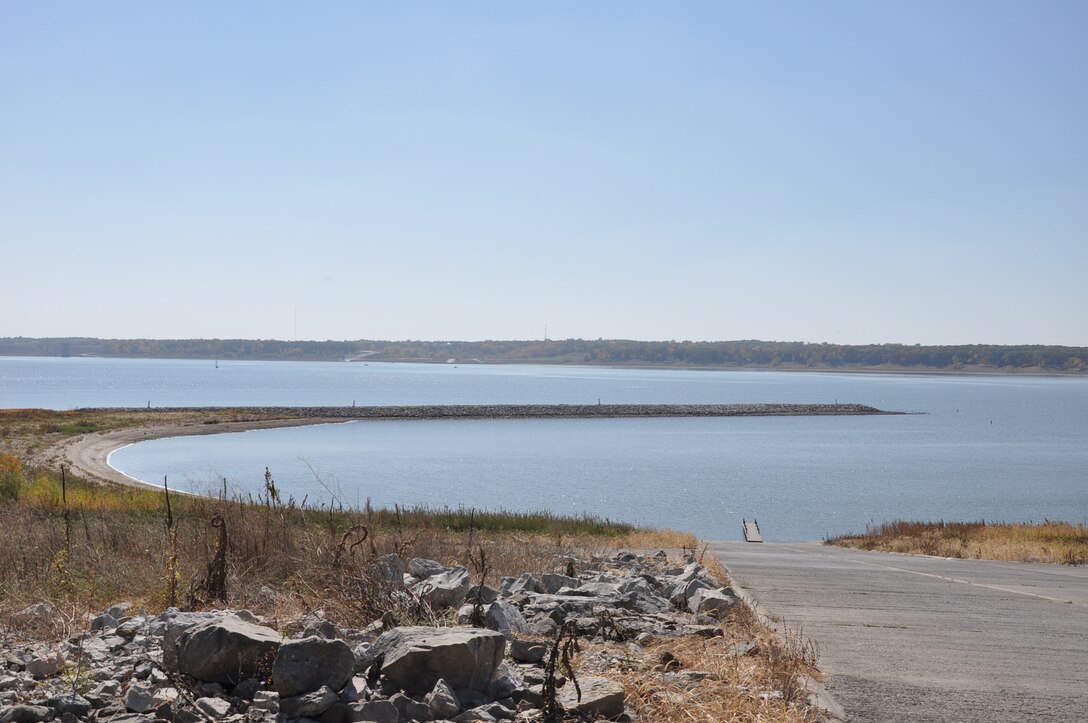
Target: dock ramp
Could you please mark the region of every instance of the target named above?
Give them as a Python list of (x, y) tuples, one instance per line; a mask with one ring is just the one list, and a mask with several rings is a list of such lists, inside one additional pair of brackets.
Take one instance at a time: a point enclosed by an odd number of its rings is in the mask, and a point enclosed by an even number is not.
[(763, 541), (757, 519), (750, 522), (742, 519), (742, 523), (744, 538), (746, 542), (757, 543), (762, 543)]

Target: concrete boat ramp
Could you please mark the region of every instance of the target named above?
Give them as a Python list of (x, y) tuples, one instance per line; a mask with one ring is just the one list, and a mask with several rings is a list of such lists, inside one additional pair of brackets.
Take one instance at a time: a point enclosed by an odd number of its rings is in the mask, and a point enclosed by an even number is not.
[(743, 592), (757, 601), (760, 612), (817, 641), (821, 653), (820, 668), (827, 676), (826, 689), (840, 705), (847, 721), (1088, 721), (1088, 567), (965, 560), (866, 552), (806, 543), (769, 543), (721, 542), (709, 544)]

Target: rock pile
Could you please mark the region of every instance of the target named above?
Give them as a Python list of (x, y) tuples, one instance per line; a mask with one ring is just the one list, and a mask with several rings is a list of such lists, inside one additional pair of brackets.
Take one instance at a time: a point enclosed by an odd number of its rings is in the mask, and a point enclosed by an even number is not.
[[(379, 620), (362, 629), (339, 629), (318, 612), (305, 619), (301, 635), (288, 638), (248, 611), (183, 612), (174, 608), (154, 617), (127, 604), (114, 605), (90, 621), (87, 631), (56, 646), (6, 643), (0, 650), (0, 723), (86, 720), (125, 723), (162, 720), (183, 723), (313, 720), (320, 723), (438, 721), (542, 720), (545, 699), (545, 665), (559, 630), (573, 630), (586, 639), (617, 640), (634, 650), (649, 638), (684, 634), (721, 635), (716, 619), (736, 603), (731, 589), (718, 587), (699, 564), (670, 568), (665, 554), (647, 558), (626, 554), (589, 564), (577, 575), (548, 574), (503, 578), (496, 589), (472, 584), (464, 568), (388, 556), (377, 561), (386, 574), (402, 582), (404, 592), (428, 601), (434, 610), (449, 609), (449, 627), (391, 627)], [(571, 717), (628, 719), (623, 686), (595, 672), (607, 673), (608, 661), (579, 670), (576, 687), (558, 675), (556, 701)]]

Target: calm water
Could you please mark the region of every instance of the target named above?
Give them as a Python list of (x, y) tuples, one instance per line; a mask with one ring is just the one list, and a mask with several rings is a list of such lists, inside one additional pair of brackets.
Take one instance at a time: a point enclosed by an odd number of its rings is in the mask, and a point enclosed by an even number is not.
[(152, 406), (479, 403), (673, 402), (854, 402), (926, 414), (896, 417), (365, 422), (152, 441), (121, 449), (112, 456), (113, 466), (138, 479), (159, 482), (168, 473), (172, 485), (200, 492), (227, 483), (240, 491), (260, 489), (267, 465), (286, 494), (309, 500), (441, 505), (585, 512), (647, 524), (690, 530), (708, 539), (737, 539), (741, 517), (758, 518), (768, 540), (813, 539), (893, 518), (1024, 520), (1088, 518), (1088, 379), (924, 376), (497, 366), (233, 362), (137, 360), (0, 358), (0, 407)]

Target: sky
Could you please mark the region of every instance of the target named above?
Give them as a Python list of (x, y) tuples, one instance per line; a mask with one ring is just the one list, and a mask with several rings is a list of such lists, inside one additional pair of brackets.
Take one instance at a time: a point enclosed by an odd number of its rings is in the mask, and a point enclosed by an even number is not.
[(0, 336), (436, 340), (602, 338), (950, 344), (1088, 344), (1088, 3), (1056, 1), (630, 2), (28, 2), (0, 2)]

